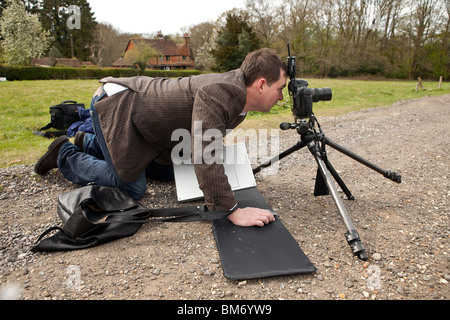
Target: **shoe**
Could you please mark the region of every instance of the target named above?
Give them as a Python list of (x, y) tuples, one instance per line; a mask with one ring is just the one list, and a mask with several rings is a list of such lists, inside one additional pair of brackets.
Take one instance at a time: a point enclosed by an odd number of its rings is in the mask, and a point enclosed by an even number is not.
[(52, 142), (48, 148), (48, 150), (38, 161), (35, 166), (35, 172), (40, 175), (46, 174), (50, 169), (57, 168), (57, 160), (58, 154), (60, 149), (63, 144), (69, 141), (68, 137), (66, 135), (59, 137)]
[(84, 139), (86, 133), (82, 131), (77, 131), (75, 135), (74, 141), (74, 145), (75, 145), (81, 150), (79, 151), (83, 151), (83, 147)]

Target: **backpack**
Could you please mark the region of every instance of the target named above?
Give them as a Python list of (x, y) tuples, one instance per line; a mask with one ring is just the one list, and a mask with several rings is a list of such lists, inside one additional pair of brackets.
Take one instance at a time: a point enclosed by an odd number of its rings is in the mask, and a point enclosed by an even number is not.
[(50, 107), (50, 111), (51, 119), (50, 123), (40, 129), (41, 131), (46, 130), (51, 128), (55, 128), (59, 130), (66, 130), (75, 122), (80, 120), (79, 112), (78, 111), (78, 107), (85, 109), (85, 104), (79, 104), (75, 101), (68, 100), (56, 105)]

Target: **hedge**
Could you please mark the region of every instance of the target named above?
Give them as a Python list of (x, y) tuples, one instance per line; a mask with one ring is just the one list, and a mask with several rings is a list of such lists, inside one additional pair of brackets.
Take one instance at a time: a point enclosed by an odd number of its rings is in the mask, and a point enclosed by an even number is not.
[[(68, 79), (100, 79), (108, 76), (117, 77), (128, 77), (142, 75), (141, 71), (134, 69), (98, 68), (80, 68), (58, 67), (42, 67), (10, 66), (0, 65), (0, 77), (4, 77), (8, 80), (53, 80), (57, 79), (61, 80)], [(168, 71), (162, 70), (146, 70), (144, 73), (145, 76), (156, 77), (182, 77), (201, 74), (203, 72), (196, 70), (172, 70)]]

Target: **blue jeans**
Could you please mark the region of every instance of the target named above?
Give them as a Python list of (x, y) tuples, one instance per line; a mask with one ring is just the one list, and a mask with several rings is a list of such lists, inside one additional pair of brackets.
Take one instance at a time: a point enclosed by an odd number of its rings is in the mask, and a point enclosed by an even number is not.
[(122, 180), (114, 167), (108, 150), (106, 145), (94, 104), (105, 96), (101, 95), (93, 98), (90, 106), (92, 123), (95, 135), (86, 133), (83, 145), (84, 152), (80, 151), (78, 147), (69, 142), (65, 143), (61, 148), (58, 155), (57, 164), (62, 174), (71, 182), (84, 186), (90, 183), (94, 183), (98, 185), (117, 188), (123, 191), (133, 198), (138, 199), (142, 198), (146, 191), (146, 175), (144, 171), (134, 182), (127, 182)]

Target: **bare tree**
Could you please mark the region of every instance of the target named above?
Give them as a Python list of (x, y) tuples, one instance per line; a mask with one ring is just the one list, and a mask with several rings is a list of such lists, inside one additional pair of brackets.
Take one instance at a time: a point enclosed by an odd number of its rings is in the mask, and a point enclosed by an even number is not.
[(438, 29), (443, 17), (443, 0), (410, 0), (408, 3), (409, 13), (407, 16), (404, 30), (409, 40), (409, 51), (410, 55), (409, 68), (409, 78), (412, 79), (416, 77), (423, 62), (424, 64), (424, 54), (425, 56), (424, 45), (431, 39), (433, 39)]
[(286, 52), (286, 43), (291, 43), (291, 53), (297, 57), (297, 71), (301, 74), (305, 72), (309, 63), (310, 44), (311, 44), (314, 38), (314, 18), (315, 8), (313, 0), (283, 0), (278, 11), (278, 15), (280, 19), (279, 24), (279, 38), (283, 45), (283, 52)]
[(246, 6), (250, 19), (248, 22), (256, 32), (258, 36), (262, 41), (263, 45), (267, 47), (271, 47), (274, 37), (277, 32), (277, 18), (276, 14), (277, 8), (273, 3), (273, 1), (267, 0), (246, 0)]
[(382, 44), (384, 47), (387, 46), (389, 41), (393, 39), (395, 35), (401, 21), (401, 12), (404, 0), (377, 0), (376, 4), (380, 9), (380, 26), (383, 40)]
[(107, 24), (99, 23), (96, 27), (94, 35), (94, 40), (90, 47), (91, 53), (91, 60), (97, 65), (101, 67), (109, 66), (115, 61), (123, 55), (125, 48), (128, 41), (134, 35), (125, 33), (121, 33), (117, 30), (111, 25)]

